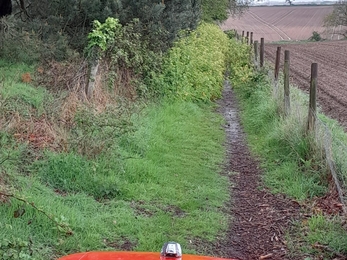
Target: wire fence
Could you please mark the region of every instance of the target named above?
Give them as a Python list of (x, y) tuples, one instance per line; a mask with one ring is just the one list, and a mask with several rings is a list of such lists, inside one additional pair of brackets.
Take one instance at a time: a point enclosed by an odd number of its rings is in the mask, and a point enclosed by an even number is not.
[(344, 213), (347, 214), (347, 206), (346, 208), (347, 200), (347, 196), (346, 198), (347, 190), (347, 160), (346, 162), (347, 154), (347, 147), (344, 140), (335, 135), (328, 125), (322, 121), (319, 117), (316, 117), (316, 122), (317, 127), (316, 134), (316, 141), (322, 143), (324, 150), (325, 154), (325, 158), (336, 187), (342, 207)]
[[(322, 114), (318, 114), (314, 113), (315, 123), (314, 133), (313, 133), (315, 144), (320, 155), (321, 159), (325, 160), (327, 169), (331, 175), (339, 197), (340, 205), (344, 214), (347, 214), (347, 136), (342, 127), (338, 126), (338, 124), (330, 123), (328, 124), (322, 120)], [(309, 104), (307, 95), (300, 91), (291, 91), (290, 95), (291, 109), (290, 113), (296, 122), (295, 124), (306, 127), (308, 120)], [(268, 78), (273, 81), (273, 96), (279, 107), (284, 113), (285, 115), (284, 88), (280, 86), (284, 86), (284, 75), (282, 75), (275, 80), (275, 76), (276, 72), (269, 70)], [(251, 46), (251, 60), (256, 70), (262, 69), (263, 65), (262, 62), (264, 46), (262, 41), (259, 47), (257, 40), (253, 42), (253, 38), (250, 44)], [(242, 43), (249, 44), (248, 39), (239, 36), (235, 30), (236, 38)]]

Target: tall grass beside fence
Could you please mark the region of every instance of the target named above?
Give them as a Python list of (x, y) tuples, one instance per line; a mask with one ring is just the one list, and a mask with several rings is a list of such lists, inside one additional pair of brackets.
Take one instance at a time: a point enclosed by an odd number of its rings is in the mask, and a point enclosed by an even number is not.
[[(328, 138), (320, 134), (322, 128), (318, 127), (317, 133), (307, 133), (308, 96), (293, 86), (290, 87), (291, 113), (285, 116), (284, 107), (284, 97), (283, 80), (280, 76), (279, 89), (274, 92), (272, 74), (272, 68), (265, 66), (259, 71), (253, 71), (246, 81), (240, 82), (238, 74), (231, 74), (231, 79), (239, 84), (235, 84), (234, 88), (239, 98), (241, 109), (241, 116), (248, 140), (254, 154), (259, 158), (263, 171), (263, 185), (270, 188), (274, 193), (283, 193), (297, 200), (304, 205), (318, 197), (322, 197), (334, 186), (331, 177), (324, 144)], [(339, 217), (332, 218), (327, 215), (313, 215), (306, 221), (298, 222), (297, 227), (288, 233), (288, 244), (292, 254), (301, 257), (309, 257), (320, 254), (329, 258), (338, 255), (347, 254), (347, 234)], [(336, 122), (319, 113), (317, 120), (320, 124), (324, 122), (324, 129), (328, 128), (332, 138), (339, 141), (340, 147), (344, 147), (346, 135)], [(335, 150), (343, 154), (332, 140), (329, 146), (333, 155)]]

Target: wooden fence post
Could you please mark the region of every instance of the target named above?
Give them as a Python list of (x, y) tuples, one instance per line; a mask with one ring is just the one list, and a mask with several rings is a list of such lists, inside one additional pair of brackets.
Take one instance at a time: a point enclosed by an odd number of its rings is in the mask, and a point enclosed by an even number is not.
[(235, 30), (236, 39), (239, 41), (239, 37), (240, 38), (238, 33), (236, 29)]
[(251, 32), (250, 35), (250, 45), (253, 45), (253, 32)]
[(277, 96), (278, 84), (278, 79), (280, 63), (281, 49), (281, 47), (279, 46), (277, 47), (276, 58), (275, 64), (274, 79), (274, 92), (275, 96)]
[(242, 30), (242, 35), (241, 42), (244, 43), (244, 36), (245, 32), (243, 31)]
[(247, 31), (246, 36), (246, 43), (248, 46), (249, 42), (249, 31)]
[(258, 68), (258, 46), (259, 48), (258, 43), (259, 45), (258, 41), (254, 41), (254, 63), (257, 70)]
[(315, 130), (316, 116), (316, 96), (317, 82), (318, 68), (318, 64), (316, 63), (312, 63), (311, 66), (311, 73), (310, 90), (309, 109), (308, 118), (307, 131), (310, 132), (314, 132)]
[(262, 68), (264, 64), (264, 38), (261, 38), (260, 49), (260, 68)]
[(284, 113), (287, 117), (290, 113), (290, 98), (289, 81), (289, 77), (290, 59), (290, 54), (289, 50), (285, 50), (284, 67)]

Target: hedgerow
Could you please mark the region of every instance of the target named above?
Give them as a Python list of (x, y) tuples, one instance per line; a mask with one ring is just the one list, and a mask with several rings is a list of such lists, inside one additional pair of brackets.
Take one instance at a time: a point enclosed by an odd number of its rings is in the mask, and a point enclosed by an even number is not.
[(254, 74), (254, 71), (250, 61), (250, 46), (246, 44), (240, 42), (235, 39), (230, 39), (230, 53), (229, 51), (230, 58), (230, 67), (231, 81), (234, 87), (238, 87), (243, 86), (251, 80)]
[(157, 75), (155, 79), (155, 87), (157, 92), (164, 96), (182, 100), (197, 101), (206, 101), (213, 100), (221, 96), (221, 92), (229, 54), (229, 38), (222, 32), (218, 26), (206, 23), (202, 23), (195, 32), (189, 32), (189, 36), (180, 38), (175, 44), (173, 48), (169, 51), (164, 62), (161, 74)]

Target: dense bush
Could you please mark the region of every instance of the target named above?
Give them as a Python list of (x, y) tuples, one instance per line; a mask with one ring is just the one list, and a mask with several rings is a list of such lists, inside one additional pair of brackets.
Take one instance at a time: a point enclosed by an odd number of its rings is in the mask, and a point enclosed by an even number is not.
[(235, 87), (244, 86), (244, 83), (246, 83), (252, 78), (254, 74), (253, 69), (251, 65), (249, 56), (250, 54), (250, 46), (243, 44), (239, 42), (235, 39), (231, 39), (230, 42), (230, 72), (232, 76), (231, 79), (232, 82)]
[(315, 31), (313, 31), (312, 36), (308, 39), (311, 41), (321, 41), (322, 39), (321, 35), (319, 33)]
[(228, 58), (229, 44), (229, 39), (217, 26), (210, 24), (202, 23), (196, 31), (192, 32), (186, 37), (182, 37), (169, 52), (164, 62), (162, 73), (157, 76), (155, 86), (156, 90), (159, 94), (184, 100), (201, 100), (206, 101), (215, 99), (220, 97)]
[(149, 49), (148, 42), (141, 40), (142, 34), (142, 28), (138, 19), (135, 19), (124, 26), (121, 25), (118, 19), (112, 18), (107, 18), (105, 22), (101, 23), (96, 20), (92, 29), (88, 36), (88, 44), (86, 50), (87, 57), (92, 63), (98, 60), (103, 60), (107, 65), (107, 71), (102, 71), (101, 74), (107, 74), (106, 81), (109, 88), (112, 89), (116, 86), (123, 88), (136, 89), (137, 94), (143, 96), (148, 94), (148, 88), (146, 82), (150, 82), (152, 71), (160, 70), (162, 55)]
[(48, 35), (44, 39), (41, 31), (48, 25), (44, 24), (40, 21), (35, 20), (29, 24), (25, 24), (19, 19), (11, 16), (0, 19), (0, 57), (13, 62), (24, 62), (28, 64), (42, 60), (51, 60), (53, 59), (59, 61), (66, 59), (74, 54), (69, 44), (68, 37), (60, 32), (56, 32)]

